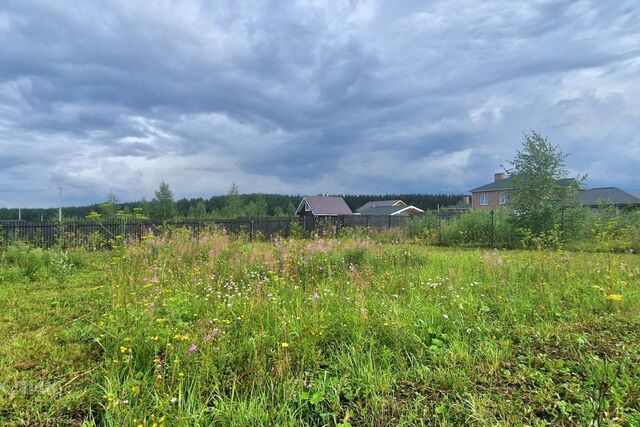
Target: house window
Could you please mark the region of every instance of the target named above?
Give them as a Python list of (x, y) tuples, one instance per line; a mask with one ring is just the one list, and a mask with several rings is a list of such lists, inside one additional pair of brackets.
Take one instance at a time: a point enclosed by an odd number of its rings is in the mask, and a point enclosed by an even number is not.
[(310, 212), (311, 210), (309, 205), (307, 204), (309, 203), (305, 203), (305, 204), (304, 208), (305, 212)]
[(481, 193), (480, 196), (480, 204), (481, 206), (485, 206), (488, 205), (488, 194), (486, 193)]
[(503, 192), (501, 193), (500, 194), (500, 205), (504, 205), (508, 203), (508, 194)]

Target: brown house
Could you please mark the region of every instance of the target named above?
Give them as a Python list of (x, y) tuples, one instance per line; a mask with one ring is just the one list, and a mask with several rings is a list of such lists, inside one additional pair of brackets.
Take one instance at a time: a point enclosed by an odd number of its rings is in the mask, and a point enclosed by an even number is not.
[(504, 173), (494, 173), (494, 182), (469, 190), (472, 193), (471, 202), (472, 209), (489, 209), (494, 210), (508, 205), (508, 192), (513, 189), (510, 177), (505, 177)]
[[(485, 209), (494, 210), (503, 207), (509, 207), (509, 193), (515, 189), (512, 181), (512, 177), (505, 177), (505, 173), (494, 173), (494, 182), (469, 190), (472, 194), (472, 209)], [(556, 180), (559, 186), (567, 187), (576, 184), (576, 180), (572, 178)]]
[(346, 215), (353, 215), (353, 213), (342, 197), (334, 196), (305, 196), (300, 202), (296, 210), (295, 215), (301, 217), (332, 217)]

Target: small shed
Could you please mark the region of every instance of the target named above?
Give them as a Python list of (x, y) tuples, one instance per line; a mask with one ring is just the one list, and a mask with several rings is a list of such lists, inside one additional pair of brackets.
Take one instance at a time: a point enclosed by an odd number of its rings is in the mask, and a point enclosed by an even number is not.
[(425, 213), (423, 210), (412, 205), (407, 206), (403, 203), (402, 205), (392, 206), (372, 206), (365, 208), (364, 206), (356, 211), (361, 215), (372, 215), (379, 216), (377, 215), (388, 216), (411, 216)]

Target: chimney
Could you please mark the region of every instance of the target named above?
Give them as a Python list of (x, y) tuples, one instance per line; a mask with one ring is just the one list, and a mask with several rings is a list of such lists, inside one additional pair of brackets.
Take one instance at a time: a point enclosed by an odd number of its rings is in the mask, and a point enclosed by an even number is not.
[(494, 182), (498, 182), (504, 179), (504, 173), (500, 172), (502, 173), (495, 173), (494, 176)]
[(463, 204), (468, 205), (472, 204), (471, 203), (471, 196), (466, 195), (464, 196), (463, 197)]

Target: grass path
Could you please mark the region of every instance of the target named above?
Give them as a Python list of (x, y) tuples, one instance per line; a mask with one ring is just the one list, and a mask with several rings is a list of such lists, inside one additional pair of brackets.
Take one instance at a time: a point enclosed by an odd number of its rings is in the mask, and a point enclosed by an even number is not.
[[(0, 283), (0, 425), (72, 425), (81, 423), (87, 415), (91, 402), (96, 400), (96, 396), (92, 396), (92, 374), (96, 371), (99, 352), (94, 340), (95, 334), (93, 325), (101, 314), (101, 295), (98, 287), (104, 276), (98, 271), (100, 256), (77, 256), (80, 266), (67, 272), (58, 271), (46, 265), (49, 260), (47, 254), (37, 251), (31, 259), (13, 260), (1, 270)], [(29, 256), (21, 252), (18, 256)]]

